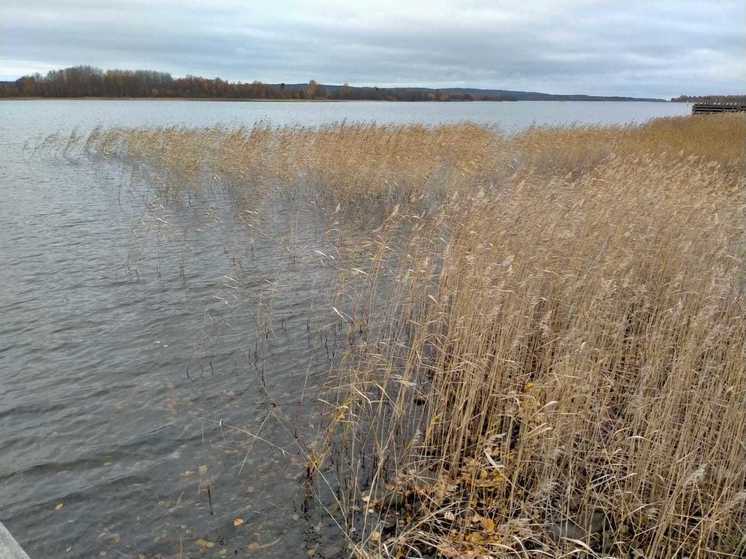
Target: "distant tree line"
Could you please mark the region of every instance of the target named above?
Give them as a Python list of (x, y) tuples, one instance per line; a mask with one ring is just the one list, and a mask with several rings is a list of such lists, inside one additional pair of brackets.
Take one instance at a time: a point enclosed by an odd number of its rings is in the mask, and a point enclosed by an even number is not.
[(0, 97), (40, 97), (61, 98), (84, 97), (145, 98), (204, 98), (227, 99), (317, 99), (342, 100), (441, 101), (473, 101), (478, 100), (501, 101), (514, 99), (507, 95), (467, 93), (411, 88), (352, 87), (346, 84), (330, 86), (322, 85), (313, 80), (306, 84), (267, 84), (257, 81), (247, 83), (226, 81), (219, 78), (212, 79), (194, 76), (175, 78), (168, 73), (142, 70), (103, 70), (89, 66), (77, 66), (49, 72), (45, 75), (37, 74), (25, 76), (13, 82), (0, 82)]
[(670, 100), (673, 102), (704, 103), (731, 103), (746, 104), (746, 95), (723, 95), (695, 96), (681, 95)]

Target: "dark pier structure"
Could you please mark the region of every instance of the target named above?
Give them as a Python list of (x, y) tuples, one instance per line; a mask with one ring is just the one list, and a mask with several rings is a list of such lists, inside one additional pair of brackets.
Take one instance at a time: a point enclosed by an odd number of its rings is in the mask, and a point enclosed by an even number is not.
[(706, 99), (696, 102), (692, 106), (692, 114), (726, 113), (733, 112), (746, 112), (746, 97), (739, 97), (741, 98)]

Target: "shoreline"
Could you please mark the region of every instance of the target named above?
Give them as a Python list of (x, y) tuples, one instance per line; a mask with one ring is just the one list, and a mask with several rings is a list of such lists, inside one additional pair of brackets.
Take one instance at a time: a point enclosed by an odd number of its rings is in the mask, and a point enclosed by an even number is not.
[[(266, 103), (271, 102), (292, 103), (307, 102), (318, 103), (350, 103), (365, 102), (388, 103), (471, 103), (479, 101), (417, 101), (372, 99), (294, 99), (242, 98), (216, 98), (194, 97), (5, 97), (0, 100), (25, 101), (54, 101), (63, 100), (86, 101), (185, 101), (208, 102), (259, 102)], [(481, 102), (504, 102), (495, 100)]]
[(267, 103), (271, 102), (286, 103), (354, 103), (365, 102), (388, 103), (408, 103), (412, 104), (433, 103), (443, 104), (456, 103), (493, 103), (538, 102), (579, 102), (602, 103), (612, 102), (617, 103), (658, 103), (669, 104), (674, 102), (665, 100), (631, 99), (555, 99), (475, 100), (453, 100), (441, 101), (433, 100), (421, 101), (374, 99), (279, 99), (257, 98), (216, 98), (194, 97), (37, 97), (0, 97), (0, 101), (57, 101), (61, 100), (84, 101), (187, 101), (210, 102), (256, 102)]

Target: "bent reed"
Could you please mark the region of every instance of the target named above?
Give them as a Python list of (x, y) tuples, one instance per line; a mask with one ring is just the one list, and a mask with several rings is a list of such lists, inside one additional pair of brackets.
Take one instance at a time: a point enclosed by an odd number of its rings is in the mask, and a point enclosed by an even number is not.
[(368, 278), (350, 298), (352, 316), (376, 317), (354, 342), (333, 377), (334, 403), (327, 435), (315, 451), (308, 471), (334, 472), (338, 519), (356, 557), (744, 557), (746, 550), (746, 318), (744, 259), (746, 119), (739, 115), (658, 119), (642, 126), (535, 128), (513, 135), (470, 124), (437, 126), (340, 124), (315, 128), (258, 126), (248, 129), (102, 129), (74, 142), (91, 154), (148, 165), (171, 194), (213, 183), (256, 194), (271, 188), (314, 193), (329, 212), (361, 211), (377, 217), (370, 231)]

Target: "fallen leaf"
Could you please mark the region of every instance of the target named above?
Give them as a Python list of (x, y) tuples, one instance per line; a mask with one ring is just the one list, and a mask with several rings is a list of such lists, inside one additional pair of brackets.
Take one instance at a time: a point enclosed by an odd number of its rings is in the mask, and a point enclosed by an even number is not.
[(482, 533), (478, 532), (473, 532), (468, 534), (465, 538), (470, 543), (479, 545), (486, 543), (487, 539)]
[(283, 539), (281, 537), (269, 543), (265, 544), (260, 544), (257, 542), (253, 542), (247, 545), (248, 551), (253, 552), (271, 547), (275, 545)]
[(216, 544), (213, 542), (208, 541), (202, 538), (195, 540), (196, 546), (197, 544), (200, 548), (207, 549), (213, 548)]
[(64, 503), (60, 502), (55, 506), (54, 510), (57, 511), (61, 510), (64, 506)]
[(199, 468), (199, 473), (203, 475), (207, 473), (208, 471), (208, 466), (206, 465), (200, 465)]
[(239, 517), (238, 517), (234, 519), (233, 522), (234, 527), (240, 527), (241, 525), (245, 524), (245, 520)]

